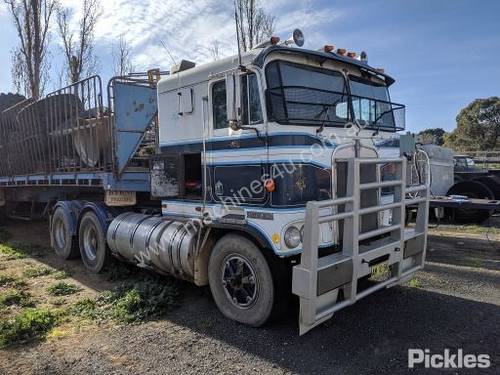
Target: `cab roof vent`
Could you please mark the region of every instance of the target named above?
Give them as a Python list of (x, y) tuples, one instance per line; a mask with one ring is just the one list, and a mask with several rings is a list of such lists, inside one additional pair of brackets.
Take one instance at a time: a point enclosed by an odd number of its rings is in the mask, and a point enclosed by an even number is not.
[(196, 65), (194, 62), (186, 60), (180, 60), (182, 61), (178, 64), (172, 66), (170, 70), (170, 74), (173, 74), (187, 70), (195, 67)]

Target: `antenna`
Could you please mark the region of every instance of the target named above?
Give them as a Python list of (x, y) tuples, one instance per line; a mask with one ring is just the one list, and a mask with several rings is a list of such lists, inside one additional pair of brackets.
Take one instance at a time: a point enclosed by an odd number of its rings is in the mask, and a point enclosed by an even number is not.
[(238, 54), (238, 61), (239, 67), (242, 71), (243, 70), (241, 52), (240, 38), (239, 21), (239, 16), (237, 10), (236, 0), (233, 1), (234, 7), (234, 12), (236, 31), (237, 40)]
[(174, 65), (178, 65), (177, 64), (170, 51), (166, 44), (163, 40), (160, 40), (160, 42), (163, 47), (167, 52), (169, 56), (173, 62)]

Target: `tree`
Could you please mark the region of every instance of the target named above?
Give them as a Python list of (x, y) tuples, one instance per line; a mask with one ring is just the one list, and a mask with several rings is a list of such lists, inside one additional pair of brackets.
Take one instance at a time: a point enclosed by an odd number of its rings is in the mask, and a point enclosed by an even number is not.
[(88, 76), (96, 73), (98, 63), (97, 58), (94, 53), (94, 32), (99, 18), (101, 14), (98, 0), (82, 0), (82, 12), (77, 31), (73, 30), (70, 24), (70, 19), (72, 15), (68, 8), (59, 8), (57, 17), (59, 32), (62, 41), (65, 60), (65, 70), (69, 81), (72, 83), (78, 82), (84, 76)]
[(114, 73), (115, 76), (124, 76), (130, 73), (135, 69), (131, 56), (131, 48), (126, 40), (124, 35), (122, 34), (119, 38), (117, 43), (113, 46), (112, 57), (113, 57)]
[(215, 60), (219, 60), (220, 58), (220, 48), (221, 44), (219, 40), (215, 39), (213, 40), (212, 40), (208, 49), (210, 54), (214, 61)]
[(9, 108), (22, 101), (26, 99), (24, 96), (17, 94), (10, 93), (4, 94), (5, 93), (0, 93), (0, 113)]
[(260, 0), (235, 0), (236, 9), (238, 17), (237, 27), (240, 35), (240, 46), (243, 51), (247, 51), (250, 50), (261, 42), (266, 38), (271, 37), (275, 27), (275, 17), (266, 13), (260, 5)]
[(444, 143), (444, 136), (446, 132), (441, 128), (430, 128), (419, 132), (418, 135), (420, 138), (422, 143), (429, 144), (435, 144), (441, 147)]
[(485, 99), (476, 99), (466, 107), (462, 109), (457, 117), (457, 128), (445, 137), (445, 145), (459, 151), (486, 151), (500, 148), (499, 142), (500, 132), (500, 97), (492, 97)]
[(12, 50), (12, 75), (14, 86), (17, 91), (31, 97), (36, 100), (39, 99), (43, 92), (48, 79), (49, 64), (48, 59), (48, 47), (50, 36), (50, 21), (52, 16), (58, 5), (57, 0), (3, 0), (7, 6), (12, 16), (14, 25), (19, 38), (19, 45)]

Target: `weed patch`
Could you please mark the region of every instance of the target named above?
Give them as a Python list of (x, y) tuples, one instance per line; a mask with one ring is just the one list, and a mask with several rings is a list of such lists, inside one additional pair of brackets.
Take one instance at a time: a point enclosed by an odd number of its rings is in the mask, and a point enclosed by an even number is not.
[(47, 291), (50, 295), (55, 296), (64, 296), (74, 294), (80, 291), (82, 289), (74, 284), (70, 284), (65, 282), (60, 282), (48, 288), (47, 287)]
[(57, 316), (53, 311), (45, 309), (28, 308), (11, 318), (5, 318), (0, 320), (0, 348), (44, 338), (47, 333), (53, 328), (57, 320)]
[(0, 274), (0, 287), (5, 287), (10, 286), (14, 287), (21, 288), (25, 287), (27, 285), (25, 280), (9, 275), (6, 275)]
[(0, 309), (9, 306), (15, 305), (23, 307), (33, 306), (34, 305), (30, 294), (22, 290), (12, 289), (7, 291), (0, 294)]
[(421, 287), (419, 280), (417, 278), (413, 278), (407, 282), (407, 285), (410, 287), (416, 288), (420, 288), (420, 285)]
[(175, 306), (179, 295), (178, 290), (177, 281), (155, 278), (135, 282), (125, 283), (111, 291), (105, 292), (97, 299), (85, 299), (75, 304), (72, 308), (72, 312), (76, 315), (95, 320), (112, 319), (120, 323), (130, 323), (139, 322), (159, 317)]
[(62, 280), (67, 278), (71, 276), (71, 272), (68, 270), (59, 270), (61, 271), (57, 271), (52, 274), (52, 277), (57, 280)]
[(24, 270), (23, 274), (25, 277), (32, 278), (49, 275), (50, 274), (54, 272), (54, 270), (50, 268), (43, 266), (32, 266)]
[(28, 255), (31, 257), (42, 257), (46, 253), (46, 249), (40, 246), (26, 243), (18, 241), (8, 241), (10, 242), (0, 243), (0, 255), (1, 255), (8, 260), (25, 259)]

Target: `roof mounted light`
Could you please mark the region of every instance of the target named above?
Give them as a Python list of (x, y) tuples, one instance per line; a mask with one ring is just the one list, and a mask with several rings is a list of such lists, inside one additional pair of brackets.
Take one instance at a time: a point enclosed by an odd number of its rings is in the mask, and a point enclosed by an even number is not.
[(364, 51), (362, 51), (360, 55), (360, 61), (367, 63), (368, 63), (368, 57), (366, 52)]
[(357, 55), (356, 52), (349, 51), (348, 53), (347, 51), (347, 55), (348, 57), (353, 59), (356, 58)]
[(338, 48), (336, 53), (339, 55), (344, 56), (346, 53), (347, 52), (346, 49), (340, 48)]
[(319, 49), (319, 51), (327, 53), (330, 53), (334, 51), (335, 47), (336, 46), (330, 45), (324, 45), (323, 47)]
[(265, 40), (254, 47), (253, 48), (257, 49), (262, 48), (269, 47), (267, 46), (275, 45), (279, 44), (280, 40), (281, 39), (277, 36), (272, 36), (272, 37), (266, 40)]
[(299, 29), (295, 29), (292, 34), (290, 38), (283, 43), (286, 45), (294, 44), (298, 47), (302, 47), (304, 45), (305, 39), (303, 34), (301, 30)]

